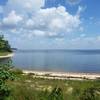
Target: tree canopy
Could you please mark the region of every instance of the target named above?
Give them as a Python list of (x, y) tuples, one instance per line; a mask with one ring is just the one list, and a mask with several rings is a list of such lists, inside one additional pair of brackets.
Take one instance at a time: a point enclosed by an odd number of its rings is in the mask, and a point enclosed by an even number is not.
[(5, 40), (3, 35), (0, 35), (0, 52), (12, 52), (11, 48), (7, 40)]

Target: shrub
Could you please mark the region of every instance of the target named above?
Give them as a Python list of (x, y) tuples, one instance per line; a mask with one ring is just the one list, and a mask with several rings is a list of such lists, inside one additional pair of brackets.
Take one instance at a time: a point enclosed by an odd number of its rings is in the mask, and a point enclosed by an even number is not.
[(14, 79), (14, 75), (9, 71), (10, 69), (10, 64), (12, 63), (8, 62), (8, 64), (0, 65), (0, 100), (5, 100), (6, 97), (9, 96), (10, 92), (10, 90), (8, 86), (6, 85), (6, 81), (9, 80), (13, 80)]
[(51, 93), (48, 98), (48, 100), (64, 100), (63, 97), (63, 93), (61, 88), (55, 87)]
[(96, 94), (95, 93), (96, 89), (94, 87), (90, 87), (90, 88), (85, 89), (81, 95), (80, 98), (80, 100), (98, 100), (96, 98)]

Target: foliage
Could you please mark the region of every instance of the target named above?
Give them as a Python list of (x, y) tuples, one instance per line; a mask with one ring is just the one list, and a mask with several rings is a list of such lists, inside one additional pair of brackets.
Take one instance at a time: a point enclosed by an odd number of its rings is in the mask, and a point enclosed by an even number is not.
[(96, 91), (99, 91), (100, 93), (100, 90), (99, 89), (94, 87), (90, 87), (90, 88), (85, 89), (82, 94), (81, 96), (80, 94), (80, 100), (97, 100), (96, 95)]
[(10, 65), (11, 67), (11, 61), (8, 61), (8, 63), (3, 65), (4, 64), (0, 65), (0, 100), (4, 100), (6, 97), (10, 95), (10, 88), (6, 85), (6, 81), (9, 80), (14, 80), (14, 76), (13, 73), (10, 72), (10, 67), (11, 69)]
[(59, 88), (55, 87), (49, 96), (48, 100), (64, 100), (63, 97), (63, 93), (61, 88)]
[(11, 48), (7, 40), (5, 40), (3, 35), (0, 35), (0, 52), (12, 52)]

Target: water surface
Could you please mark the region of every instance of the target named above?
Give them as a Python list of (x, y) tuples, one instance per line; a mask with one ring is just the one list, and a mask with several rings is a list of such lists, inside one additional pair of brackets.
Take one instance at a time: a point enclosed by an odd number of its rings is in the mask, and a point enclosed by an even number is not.
[(51, 71), (56, 71), (73, 72), (100, 72), (100, 50), (32, 50), (26, 51), (22, 50), (24, 51), (19, 51), (15, 52), (15, 56), (12, 58), (13, 62), (13, 63), (17, 68), (26, 69), (36, 70)]

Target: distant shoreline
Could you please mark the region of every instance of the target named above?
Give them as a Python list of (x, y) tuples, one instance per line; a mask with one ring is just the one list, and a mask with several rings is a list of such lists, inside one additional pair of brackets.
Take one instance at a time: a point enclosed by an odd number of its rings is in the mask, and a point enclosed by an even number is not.
[(11, 54), (8, 54), (4, 56), (0, 56), (0, 59), (9, 58), (13, 57), (14, 53), (9, 53)]
[(47, 52), (48, 51), (53, 52), (57, 51), (70, 52), (91, 52), (91, 53), (95, 52), (100, 53), (100, 49), (18, 49), (13, 51), (18, 52)]
[(52, 79), (60, 79), (65, 80), (66, 79), (77, 80), (90, 79), (91, 80), (100, 79), (100, 74), (98, 73), (81, 73), (67, 72), (56, 72), (42, 71), (35, 71), (31, 70), (33, 71), (29, 70), (23, 70), (23, 73), (26, 74), (35, 74), (36, 76), (35, 77), (39, 78)]

